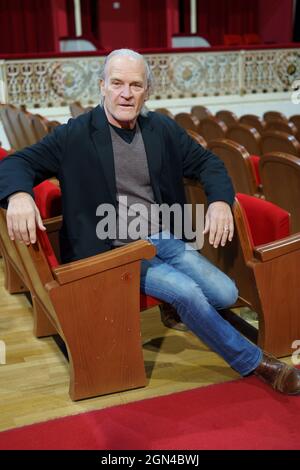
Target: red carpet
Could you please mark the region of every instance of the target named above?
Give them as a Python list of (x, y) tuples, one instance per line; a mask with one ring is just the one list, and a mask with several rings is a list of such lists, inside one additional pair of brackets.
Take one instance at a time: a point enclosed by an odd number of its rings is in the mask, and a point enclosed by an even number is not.
[(101, 410), (53, 420), (0, 433), (0, 449), (100, 449), (104, 450), (127, 449), (200, 449), (300, 449), (299, 425), (300, 421), (300, 396), (290, 397), (274, 392), (255, 377), (248, 378), (151, 399)]

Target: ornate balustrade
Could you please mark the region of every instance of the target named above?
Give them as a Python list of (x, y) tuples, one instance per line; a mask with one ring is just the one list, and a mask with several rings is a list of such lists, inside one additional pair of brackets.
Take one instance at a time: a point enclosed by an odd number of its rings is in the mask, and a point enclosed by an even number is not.
[[(282, 92), (290, 91), (293, 81), (300, 78), (300, 50), (292, 47), (280, 48), (266, 48), (246, 50), (216, 50), (174, 52), (145, 54), (154, 74), (156, 86), (150, 99), (165, 99), (235, 95)], [(37, 107), (53, 107), (66, 106), (73, 101), (80, 100), (83, 105), (98, 103), (99, 99), (99, 90), (98, 83), (100, 68), (104, 60), (104, 55), (87, 54), (74, 57), (67, 57), (24, 59), (15, 60), (11, 59), (0, 61), (0, 101), (18, 105), (24, 104), (30, 108)]]

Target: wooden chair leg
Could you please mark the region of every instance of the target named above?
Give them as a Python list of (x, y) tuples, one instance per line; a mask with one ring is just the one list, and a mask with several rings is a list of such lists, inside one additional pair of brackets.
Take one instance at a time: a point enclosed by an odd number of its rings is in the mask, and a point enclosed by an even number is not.
[(290, 356), (293, 352), (292, 346), (294, 341), (300, 337), (300, 332), (299, 309), (296, 309), (287, 305), (282, 308), (275, 302), (270, 302), (270, 305), (265, 307), (259, 322), (259, 329), (258, 344), (261, 348), (277, 357), (283, 357)]
[(6, 256), (3, 256), (5, 273), (5, 282), (4, 286), (7, 291), (11, 294), (26, 292), (29, 290), (16, 270), (12, 264), (7, 258)]
[(38, 338), (52, 335), (57, 334), (57, 330), (49, 319), (43, 308), (36, 298), (36, 297), (32, 295), (33, 312), (34, 324), (34, 335)]

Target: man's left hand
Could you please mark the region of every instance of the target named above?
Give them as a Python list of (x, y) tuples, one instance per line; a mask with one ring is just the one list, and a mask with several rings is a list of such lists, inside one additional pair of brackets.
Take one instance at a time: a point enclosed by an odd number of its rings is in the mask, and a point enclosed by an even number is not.
[(210, 204), (206, 213), (205, 222), (204, 235), (209, 233), (209, 243), (217, 248), (221, 242), (221, 246), (225, 246), (227, 240), (231, 241), (233, 237), (234, 231), (234, 225), (233, 218), (230, 206), (225, 202), (221, 201), (217, 201)]

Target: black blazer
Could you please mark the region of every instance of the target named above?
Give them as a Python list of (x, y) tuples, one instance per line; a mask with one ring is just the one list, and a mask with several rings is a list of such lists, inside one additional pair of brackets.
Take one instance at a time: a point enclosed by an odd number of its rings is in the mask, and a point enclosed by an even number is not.
[[(2, 207), (6, 207), (6, 198), (11, 194), (21, 190), (33, 194), (33, 186), (50, 177), (55, 176), (59, 179), (62, 192), (63, 225), (60, 236), (62, 258), (63, 262), (84, 258), (109, 250), (111, 246), (111, 240), (98, 240), (96, 233), (96, 226), (100, 219), (96, 215), (96, 209), (102, 203), (113, 203), (116, 207), (116, 188), (113, 153), (108, 121), (102, 108), (98, 105), (94, 110), (58, 127), (41, 141), (10, 156), (0, 163), (0, 199)], [(234, 196), (233, 188), (225, 168), (220, 159), (194, 142), (173, 120), (161, 114), (150, 112), (147, 117), (140, 116), (138, 120), (141, 129), (148, 161), (150, 177), (155, 199), (158, 204), (165, 203), (169, 204), (178, 203), (182, 205), (186, 202), (183, 183), (183, 176), (198, 179), (204, 187), (209, 203), (220, 200), (232, 205)]]

